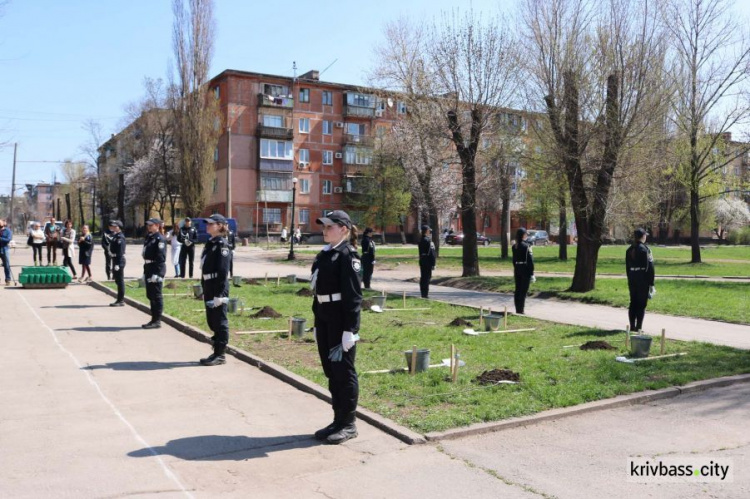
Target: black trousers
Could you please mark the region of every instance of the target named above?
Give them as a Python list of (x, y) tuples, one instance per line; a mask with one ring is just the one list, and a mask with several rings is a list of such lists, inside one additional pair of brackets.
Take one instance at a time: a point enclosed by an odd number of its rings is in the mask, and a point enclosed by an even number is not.
[(46, 242), (47, 252), (47, 260), (48, 266), (52, 260), (55, 264), (56, 262), (57, 250), (57, 241)]
[(104, 252), (105, 256), (105, 270), (107, 277), (108, 280), (111, 279), (112, 270), (111, 259), (110, 254), (106, 251)]
[(427, 298), (429, 291), (429, 287), (432, 274), (432, 265), (420, 265), (420, 290), (422, 298)]
[[(146, 284), (146, 293), (150, 303), (152, 322), (160, 321), (163, 313), (163, 282), (152, 283), (147, 281)], [(146, 276), (147, 280), (150, 276)]]
[(522, 314), (524, 311), (526, 297), (530, 286), (530, 275), (522, 274), (514, 274), (515, 286), (514, 301), (516, 313)]
[(43, 258), (42, 246), (43, 248), (43, 243), (33, 243), (32, 246), (34, 261), (36, 264), (37, 260), (37, 253), (38, 255), (38, 260), (41, 265)]
[(361, 264), (362, 262), (362, 282), (364, 283), (364, 287), (368, 289), (370, 288), (371, 280), (373, 273), (374, 269), (374, 265), (372, 260), (362, 258)]
[(646, 307), (647, 307), (649, 286), (646, 284), (633, 282), (629, 282), (630, 302), (628, 312), (629, 317), (630, 329), (633, 333), (642, 330)]
[(186, 260), (189, 264), (189, 278), (193, 277), (194, 260), (195, 250), (195, 245), (187, 246), (183, 244), (180, 249), (179, 261), (180, 267), (180, 277), (184, 279), (186, 272)]
[(66, 266), (70, 268), (73, 274), (73, 277), (76, 277), (77, 273), (74, 265), (71, 258), (63, 253), (63, 266)]
[(225, 304), (220, 307), (214, 308), (206, 307), (206, 317), (209, 328), (213, 333), (212, 339), (214, 347), (214, 351), (218, 353), (223, 353), (229, 341), (229, 324), (227, 316), (227, 305)]
[(119, 267), (119, 270), (115, 270), (113, 266), (112, 271), (113, 278), (117, 286), (117, 302), (121, 302), (124, 301), (125, 290), (124, 275), (124, 265)]
[[(356, 345), (347, 352), (343, 352), (341, 361), (333, 362), (328, 359), (330, 349), (342, 343), (343, 329), (340, 318), (341, 314), (329, 313), (325, 310), (320, 311), (325, 313), (325, 317), (316, 314), (315, 321), (315, 327), (318, 350), (324, 373), (327, 377), (332, 400), (332, 406), (334, 413), (334, 421), (339, 424), (346, 424), (354, 421), (354, 414), (357, 408), (359, 391), (358, 376), (355, 368), (356, 350)], [(322, 309), (329, 308), (323, 304)]]

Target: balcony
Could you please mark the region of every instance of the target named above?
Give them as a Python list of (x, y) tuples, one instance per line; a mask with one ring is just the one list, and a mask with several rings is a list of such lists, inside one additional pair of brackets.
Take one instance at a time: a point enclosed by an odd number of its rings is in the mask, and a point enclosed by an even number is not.
[(344, 116), (348, 117), (375, 118), (375, 107), (362, 107), (358, 106), (346, 105), (344, 108)]
[(374, 147), (374, 137), (366, 135), (362, 135), (344, 134), (344, 138), (343, 145), (356, 145), (368, 147)]
[(268, 138), (282, 140), (293, 140), (293, 128), (285, 128), (266, 126), (259, 122), (256, 132), (257, 136), (263, 138)]
[(282, 96), (273, 96), (260, 93), (258, 95), (258, 105), (261, 107), (266, 107), (281, 108), (292, 109), (294, 105), (294, 99), (290, 97)]
[(256, 198), (258, 202), (267, 202), (288, 203), (292, 202), (292, 190), (257, 190), (256, 193)]

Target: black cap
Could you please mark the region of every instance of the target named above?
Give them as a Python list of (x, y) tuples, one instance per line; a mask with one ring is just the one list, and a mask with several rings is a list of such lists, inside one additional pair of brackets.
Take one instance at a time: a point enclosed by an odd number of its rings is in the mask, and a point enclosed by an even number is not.
[(109, 227), (113, 227), (115, 226), (121, 228), (123, 228), (123, 225), (121, 221), (117, 220), (111, 220), (108, 224)]
[(189, 217), (187, 217), (183, 220), (186, 222), (192, 221), (191, 220), (191, 218)]
[(643, 236), (647, 234), (647, 232), (642, 228), (636, 228), (634, 232), (634, 236), (635, 240), (640, 240)]
[(424, 232), (430, 230), (430, 231), (432, 230), (431, 227), (425, 224), (421, 226), (421, 231)]
[(337, 224), (345, 226), (351, 229), (352, 225), (351, 219), (347, 213), (341, 210), (334, 210), (329, 214), (325, 217), (321, 217), (316, 220), (317, 224), (324, 225), (329, 224)]
[(363, 234), (366, 235), (372, 233), (373, 233), (373, 229), (369, 227), (368, 227), (364, 230)]
[(208, 224), (219, 223), (223, 224), (227, 224), (227, 220), (223, 215), (219, 214), (214, 214), (209, 217), (204, 219), (204, 221)]
[(163, 222), (158, 218), (152, 218), (144, 222), (148, 225), (156, 224), (157, 225), (161, 225)]
[(519, 240), (523, 239), (522, 238), (527, 232), (526, 228), (522, 227), (518, 228), (516, 234), (516, 239)]

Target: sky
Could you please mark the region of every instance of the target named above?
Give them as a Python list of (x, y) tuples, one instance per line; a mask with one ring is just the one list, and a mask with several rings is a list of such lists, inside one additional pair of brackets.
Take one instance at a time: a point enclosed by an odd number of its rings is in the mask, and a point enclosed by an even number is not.
[[(145, 77), (166, 79), (172, 59), (172, 0), (9, 0), (0, 16), (0, 143), (10, 142), (10, 146), (0, 149), (0, 194), (10, 194), (13, 162), (13, 143), (18, 142), (16, 186), (62, 179), (58, 162), (86, 158), (81, 147), (91, 140), (83, 125), (88, 120), (99, 121), (106, 137), (122, 128), (127, 104), (139, 100), (144, 94), (143, 81)], [(379, 0), (375, 2), (353, 2), (329, 0), (289, 0), (277, 4), (245, 0), (215, 0), (216, 35), (214, 55), (210, 74), (212, 78), (227, 68), (291, 76), (294, 60), (301, 74), (313, 68), (321, 71), (330, 66), (320, 77), (327, 81), (355, 84), (365, 83), (365, 72), (373, 65), (373, 47), (381, 41), (384, 24), (403, 16), (419, 19), (432, 19), (443, 10), (469, 7), (469, 0)], [(499, 9), (497, 0), (472, 0), (473, 9), (495, 12)]]

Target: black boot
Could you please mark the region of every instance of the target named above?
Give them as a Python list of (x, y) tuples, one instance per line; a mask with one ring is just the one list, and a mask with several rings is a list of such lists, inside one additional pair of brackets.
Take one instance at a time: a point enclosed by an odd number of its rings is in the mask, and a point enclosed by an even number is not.
[(326, 440), (327, 444), (337, 445), (345, 442), (358, 436), (355, 421), (355, 414), (351, 413), (345, 420), (341, 427), (335, 432), (329, 435)]
[(225, 354), (224, 356), (225, 349), (225, 345), (215, 345), (214, 352), (210, 356), (206, 358), (200, 359), (200, 364), (207, 366), (212, 366), (221, 365), (226, 363)]
[(141, 326), (144, 329), (156, 329), (161, 327), (161, 323), (159, 320), (153, 321), (153, 320), (148, 323)]
[(316, 431), (314, 435), (315, 439), (323, 441), (327, 439), (331, 435), (338, 431), (341, 427), (340, 418), (338, 414), (334, 411), (334, 421), (324, 428)]

